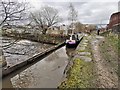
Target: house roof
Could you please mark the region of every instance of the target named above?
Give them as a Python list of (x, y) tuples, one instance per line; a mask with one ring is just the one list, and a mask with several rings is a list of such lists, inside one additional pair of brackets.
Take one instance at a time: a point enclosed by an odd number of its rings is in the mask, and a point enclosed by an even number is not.
[(113, 16), (120, 15), (120, 12), (115, 12), (117, 13), (113, 13), (111, 16), (112, 19)]

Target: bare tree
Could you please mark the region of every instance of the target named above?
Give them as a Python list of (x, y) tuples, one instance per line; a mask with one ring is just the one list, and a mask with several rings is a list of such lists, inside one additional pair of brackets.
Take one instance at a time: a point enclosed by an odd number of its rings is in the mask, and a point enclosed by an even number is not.
[(74, 23), (75, 27), (75, 32), (83, 32), (83, 24), (79, 22), (75, 22), (77, 23)]
[(5, 24), (9, 24), (15, 21), (18, 21), (25, 20), (25, 16), (27, 12), (25, 11), (28, 9), (27, 5), (28, 7), (28, 3), (15, 1), (11, 0), (5, 0), (3, 1), (4, 0), (0, 1), (0, 26), (3, 26)]
[(69, 13), (68, 20), (72, 21), (72, 23), (77, 20), (77, 15), (78, 17), (77, 12), (74, 7), (72, 3), (70, 3), (69, 8)]
[(37, 26), (39, 26), (39, 27), (42, 31), (43, 34), (46, 34), (46, 32), (49, 27), (54, 25), (61, 21), (60, 17), (59, 17), (57, 9), (53, 8), (54, 7), (45, 6), (43, 7), (38, 11), (33, 13), (31, 13), (31, 15), (32, 19)]
[[(9, 0), (1, 0), (0, 3), (0, 28), (4, 26), (5, 24), (9, 24), (8, 25), (16, 21), (26, 20), (24, 19), (26, 19), (25, 14), (26, 16), (26, 10), (28, 9), (27, 6), (28, 4), (24, 2), (21, 2)], [(0, 56), (4, 57), (2, 59), (2, 64), (5, 65), (6, 65), (5, 57), (2, 49), (4, 48), (1, 49), (2, 55), (0, 55)], [(13, 44), (14, 43), (10, 43), (9, 45)]]
[[(77, 19), (78, 15), (77, 16), (77, 12), (74, 7), (72, 3), (71, 4), (70, 2), (69, 7), (68, 20), (70, 20), (72, 25), (72, 28), (73, 30), (73, 25)], [(72, 30), (72, 34), (74, 31)]]

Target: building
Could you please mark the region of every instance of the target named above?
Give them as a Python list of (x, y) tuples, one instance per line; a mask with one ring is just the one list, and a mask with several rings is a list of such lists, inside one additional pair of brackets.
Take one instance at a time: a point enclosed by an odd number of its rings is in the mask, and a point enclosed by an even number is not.
[(64, 35), (68, 35), (68, 26), (64, 24), (63, 25), (57, 26), (52, 26), (48, 28), (47, 33), (48, 34), (53, 34)]
[(68, 25), (63, 24), (63, 25), (60, 26), (60, 30), (62, 31), (63, 35), (68, 35)]
[(117, 13), (113, 13), (110, 18), (109, 24), (107, 25), (107, 29), (110, 30), (117, 32), (116, 31), (118, 32), (120, 29), (120, 12), (115, 12)]

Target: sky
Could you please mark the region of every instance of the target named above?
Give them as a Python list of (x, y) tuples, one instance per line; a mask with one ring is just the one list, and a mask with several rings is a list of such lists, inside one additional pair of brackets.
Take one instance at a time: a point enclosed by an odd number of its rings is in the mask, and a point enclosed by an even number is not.
[(41, 7), (45, 5), (53, 7), (57, 9), (58, 9), (60, 17), (64, 18), (63, 19), (63, 22), (61, 23), (67, 24), (69, 23), (68, 18), (69, 4), (71, 1), (73, 5), (78, 13), (78, 21), (79, 21), (84, 24), (107, 24), (109, 21), (109, 19), (112, 13), (114, 13), (118, 11), (118, 4), (119, 0), (26, 0), (28, 3), (29, 1), (32, 8), (32, 10), (39, 10), (40, 8)]

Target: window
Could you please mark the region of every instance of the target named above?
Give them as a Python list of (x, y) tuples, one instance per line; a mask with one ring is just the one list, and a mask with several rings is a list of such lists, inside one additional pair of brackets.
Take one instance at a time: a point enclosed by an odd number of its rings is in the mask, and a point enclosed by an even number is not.
[(75, 35), (72, 35), (72, 40), (75, 40)]

